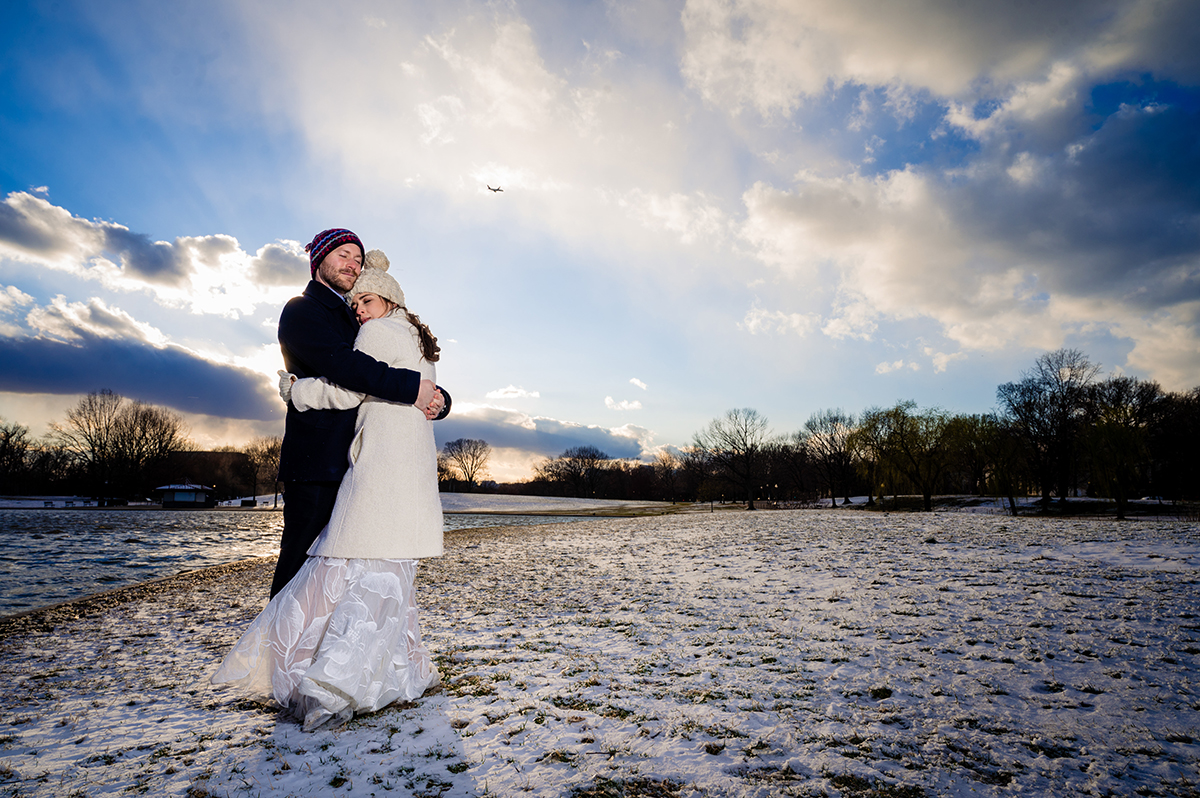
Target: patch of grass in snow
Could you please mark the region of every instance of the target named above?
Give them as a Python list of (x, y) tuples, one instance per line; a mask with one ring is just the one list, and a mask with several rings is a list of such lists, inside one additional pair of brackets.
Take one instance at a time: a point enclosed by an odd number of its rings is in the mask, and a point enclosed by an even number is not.
[(665, 779), (660, 781), (649, 779), (618, 780), (598, 778), (592, 784), (585, 786), (576, 786), (567, 798), (678, 798), (685, 784)]
[(589, 701), (579, 696), (555, 696), (549, 699), (549, 703), (559, 709), (578, 711), (594, 711), (601, 705), (597, 702)]
[(927, 795), (923, 788), (913, 785), (904, 785), (892, 784), (879, 780), (872, 781), (854, 774), (839, 774), (829, 778), (830, 784), (848, 798), (923, 798)]
[(785, 782), (800, 781), (803, 777), (791, 769), (790, 765), (785, 764), (782, 768), (776, 767), (767, 767), (751, 768), (743, 766), (739, 768), (732, 769), (730, 773), (749, 781), (760, 782)]
[(497, 694), (492, 682), (486, 680), (483, 676), (476, 674), (471, 674), (459, 678), (445, 685), (447, 692), (457, 697), (471, 696), (476, 697), (482, 697)]
[(576, 758), (576, 754), (566, 749), (555, 749), (545, 753), (534, 761), (539, 762), (556, 762), (570, 765), (574, 765)]

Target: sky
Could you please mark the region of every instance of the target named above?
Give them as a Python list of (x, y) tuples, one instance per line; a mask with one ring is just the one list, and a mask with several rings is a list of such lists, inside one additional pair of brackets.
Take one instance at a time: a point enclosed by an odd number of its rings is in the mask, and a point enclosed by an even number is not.
[(734, 408), (754, 408), (784, 435), (827, 407), (856, 412), (905, 400), (966, 414), (994, 410), (997, 385), (1020, 378), (1040, 354), (1067, 346), (1083, 351), (1106, 372), (1156, 380), (1168, 391), (1200, 386), (1200, 5), (1186, 0), (1088, 0), (1051, 2), (790, 0), (655, 2), (405, 2), (60, 0), (3, 4), (0, 73), (0, 417), (41, 435), (87, 392), (105, 389), (181, 412), (198, 446), (241, 445), (255, 436), (282, 434), (283, 406), (276, 393), (278, 311), (309, 279), (303, 247), (322, 228), (347, 227), (387, 254), (412, 310), (428, 323), (444, 349), (437, 379), (454, 398), (451, 417), (435, 425), (438, 442), (477, 437), (493, 445), (492, 477), (519, 480), (539, 461), (590, 444), (615, 457), (653, 459)]

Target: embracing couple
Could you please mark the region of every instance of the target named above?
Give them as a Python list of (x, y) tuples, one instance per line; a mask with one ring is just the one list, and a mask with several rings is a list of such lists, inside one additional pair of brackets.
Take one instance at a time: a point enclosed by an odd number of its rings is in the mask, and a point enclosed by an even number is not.
[(411, 311), (382, 251), (367, 252), (353, 231), (337, 228), (320, 232), (307, 247), (312, 277), (303, 294), (289, 301), (280, 317), (279, 335), (286, 371), (280, 371), (280, 395), (288, 405), (278, 478), (285, 483), (284, 529), (269, 602), (222, 663), (212, 682), (234, 684), (256, 695), (273, 697), (312, 729), (345, 721), (397, 701), (415, 699), (439, 679), (421, 636), (413, 585), (418, 558), (442, 555), (442, 516), (436, 469), (437, 452), (430, 421), (446, 417), (450, 396), (436, 384), (437, 341), (426, 326)]

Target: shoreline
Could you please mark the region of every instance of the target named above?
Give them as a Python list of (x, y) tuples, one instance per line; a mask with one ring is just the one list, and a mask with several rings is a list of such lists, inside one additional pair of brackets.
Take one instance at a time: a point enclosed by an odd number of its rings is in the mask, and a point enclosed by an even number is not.
[(177, 587), (181, 584), (207, 581), (220, 576), (238, 574), (244, 571), (261, 568), (276, 561), (277, 556), (266, 556), (190, 570), (68, 600), (43, 607), (33, 608), (12, 614), (0, 616), (0, 642), (28, 628), (44, 632), (65, 621), (97, 614), (127, 602), (141, 601)]
[[(0, 643), (17, 633), (31, 628), (43, 632), (54, 628), (56, 623), (96, 614), (125, 603), (143, 600), (176, 588), (182, 584), (198, 584), (219, 577), (241, 575), (246, 571), (257, 570), (269, 565), (273, 568), (277, 554), (192, 569), (71, 599), (40, 607), (36, 607), (0, 616)], [(444, 531), (445, 538), (464, 536), (487, 537), (486, 533), (509, 533), (534, 530), (538, 525), (524, 526), (488, 526), (453, 529)], [(579, 520), (599, 520), (581, 516)], [(531, 512), (520, 515), (536, 515)]]

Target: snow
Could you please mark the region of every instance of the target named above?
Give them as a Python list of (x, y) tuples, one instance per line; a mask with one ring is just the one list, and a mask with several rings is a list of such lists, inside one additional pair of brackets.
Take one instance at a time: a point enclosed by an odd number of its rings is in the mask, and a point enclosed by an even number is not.
[(0, 790), (12, 795), (168, 795), (721, 796), (1196, 795), (1200, 769), (1200, 525), (1184, 522), (1035, 519), (956, 513), (885, 514), (829, 510), (723, 511), (449, 533), (445, 557), (423, 562), (417, 579), (425, 636), (443, 674), (441, 691), (328, 731), (305, 734), (289, 717), (207, 684), (221, 657), (266, 599), (270, 559), (198, 572), (123, 594), (0, 623), (0, 678), (11, 693), (0, 716)]

